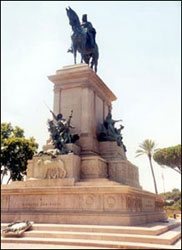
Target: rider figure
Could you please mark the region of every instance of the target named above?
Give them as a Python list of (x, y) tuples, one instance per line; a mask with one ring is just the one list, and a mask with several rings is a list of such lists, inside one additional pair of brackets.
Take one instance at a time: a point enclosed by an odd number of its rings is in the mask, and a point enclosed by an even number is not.
[(88, 35), (90, 46), (92, 48), (94, 48), (96, 43), (95, 41), (96, 31), (93, 27), (91, 23), (92, 22), (87, 21), (87, 14), (84, 14), (82, 17), (82, 22), (81, 26), (85, 29)]

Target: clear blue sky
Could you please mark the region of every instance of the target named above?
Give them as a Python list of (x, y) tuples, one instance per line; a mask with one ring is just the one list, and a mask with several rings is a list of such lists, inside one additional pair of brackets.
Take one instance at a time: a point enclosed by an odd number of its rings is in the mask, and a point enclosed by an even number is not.
[[(65, 9), (67, 6), (71, 6), (81, 18), (82, 14), (87, 14), (97, 32), (96, 40), (99, 47), (100, 56), (97, 73), (118, 98), (113, 104), (113, 119), (122, 119), (125, 127), (123, 131), (123, 140), (127, 148), (127, 159), (139, 167), (140, 182), (145, 190), (154, 191), (153, 182), (147, 157), (143, 156), (135, 159), (135, 153), (140, 143), (147, 139), (152, 139), (157, 143), (159, 148), (180, 144), (181, 132), (181, 84), (181, 63), (180, 59), (181, 37), (180, 31), (181, 15), (181, 1), (91, 1), (87, 2), (83, 1), (5, 1), (1, 2), (2, 12), (1, 24), (2, 32), (2, 58), (2, 87), (2, 111), (2, 122), (10, 122), (23, 128), (27, 137), (34, 136), (39, 144), (41, 149), (49, 137), (46, 122), (51, 116), (44, 104), (44, 100), (52, 109), (53, 105), (53, 85), (46, 77), (53, 74), (64, 66), (73, 64), (73, 55), (66, 52), (71, 43), (70, 38), (71, 31)], [(165, 169), (164, 174), (166, 191), (176, 188), (180, 188), (180, 176), (171, 169)], [(163, 192), (163, 184), (161, 176), (161, 169), (154, 161), (154, 167), (159, 191)], [(77, 61), (81, 61), (79, 55)]]

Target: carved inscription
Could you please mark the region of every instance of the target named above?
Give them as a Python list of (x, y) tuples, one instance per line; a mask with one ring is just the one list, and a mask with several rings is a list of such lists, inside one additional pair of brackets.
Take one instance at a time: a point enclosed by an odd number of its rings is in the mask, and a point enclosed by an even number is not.
[(108, 196), (107, 199), (107, 203), (110, 208), (113, 208), (115, 206), (116, 202), (116, 197), (112, 196)]
[(23, 204), (22, 202), (22, 207), (25, 208), (32, 208), (39, 207), (39, 203), (33, 202), (29, 203), (31, 202), (24, 202)]
[(155, 201), (152, 199), (143, 198), (142, 201), (143, 211), (153, 211), (155, 208)]
[(2, 195), (1, 198), (1, 208), (4, 209), (8, 209), (9, 207), (9, 196)]

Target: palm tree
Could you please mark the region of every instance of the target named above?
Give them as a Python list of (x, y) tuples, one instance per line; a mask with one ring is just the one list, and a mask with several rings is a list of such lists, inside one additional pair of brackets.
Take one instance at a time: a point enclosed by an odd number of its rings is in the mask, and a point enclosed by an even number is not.
[(157, 149), (156, 150), (156, 145), (154, 141), (147, 139), (143, 142), (143, 143), (139, 145), (140, 150), (139, 148), (136, 152), (136, 155), (137, 153), (136, 157), (140, 156), (144, 154), (146, 154), (148, 156), (151, 170), (153, 178), (155, 190), (155, 193), (158, 194), (156, 182), (153, 168), (152, 163), (152, 158), (153, 154)]

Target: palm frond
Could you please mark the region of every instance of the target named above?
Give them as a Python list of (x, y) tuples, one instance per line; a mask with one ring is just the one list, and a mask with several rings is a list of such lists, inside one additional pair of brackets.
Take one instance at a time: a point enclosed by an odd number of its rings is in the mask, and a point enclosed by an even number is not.
[(137, 150), (136, 151), (136, 156), (134, 157), (137, 157), (141, 155), (145, 154), (145, 151), (139, 149)]
[(141, 148), (135, 152), (138, 154), (136, 157), (142, 155), (142, 154), (151, 155), (157, 150), (156, 147), (157, 146), (155, 142), (150, 139), (145, 139), (143, 143), (139, 144), (139, 148)]
[(145, 153), (141, 153), (139, 154), (138, 154), (134, 157), (138, 157), (144, 154)]
[(138, 149), (137, 151), (136, 149), (136, 153), (144, 153), (146, 152), (140, 149)]

